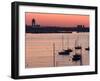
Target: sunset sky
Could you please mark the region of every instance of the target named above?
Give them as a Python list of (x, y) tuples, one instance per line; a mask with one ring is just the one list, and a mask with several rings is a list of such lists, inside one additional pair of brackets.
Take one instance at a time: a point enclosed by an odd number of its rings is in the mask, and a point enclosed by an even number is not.
[(56, 14), (42, 13), (35, 13), (31, 12), (33, 13), (26, 12), (25, 15), (25, 24), (28, 25), (32, 25), (32, 19), (34, 18), (36, 22), (36, 24), (43, 26), (52, 26), (67, 27), (76, 27), (78, 25), (84, 25), (85, 27), (89, 27), (89, 16), (87, 15), (80, 15), (66, 14)]

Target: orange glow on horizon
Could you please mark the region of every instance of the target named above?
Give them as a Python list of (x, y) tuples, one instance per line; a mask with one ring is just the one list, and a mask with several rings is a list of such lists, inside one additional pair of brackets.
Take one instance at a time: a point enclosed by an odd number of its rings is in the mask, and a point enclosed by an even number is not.
[(34, 18), (36, 22), (36, 24), (40, 25), (41, 26), (52, 26), (67, 27), (76, 27), (78, 25), (84, 25), (85, 27), (89, 27), (89, 16), (87, 15), (80, 15), (66, 14), (56, 14), (42, 13), (27, 13), (29, 12), (25, 13), (25, 24), (28, 25), (32, 25), (32, 19)]

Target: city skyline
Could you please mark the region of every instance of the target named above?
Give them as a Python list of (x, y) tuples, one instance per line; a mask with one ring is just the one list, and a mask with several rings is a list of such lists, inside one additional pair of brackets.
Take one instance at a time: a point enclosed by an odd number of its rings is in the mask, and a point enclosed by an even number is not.
[(89, 16), (87, 15), (79, 15), (65, 14), (56, 14), (42, 13), (34, 13), (26, 12), (25, 15), (25, 24), (28, 25), (32, 25), (32, 19), (35, 19), (37, 25), (45, 26), (49, 26), (53, 27), (51, 26), (65, 27), (76, 27), (78, 25), (84, 25), (85, 27), (89, 27)]

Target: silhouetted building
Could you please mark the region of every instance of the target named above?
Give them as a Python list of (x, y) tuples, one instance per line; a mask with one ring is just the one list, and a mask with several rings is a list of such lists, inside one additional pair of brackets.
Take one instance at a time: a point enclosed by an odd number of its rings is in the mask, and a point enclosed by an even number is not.
[(84, 28), (86, 26), (82, 25), (77, 25), (78, 28)]
[(32, 20), (32, 27), (35, 27), (36, 22), (34, 18)]

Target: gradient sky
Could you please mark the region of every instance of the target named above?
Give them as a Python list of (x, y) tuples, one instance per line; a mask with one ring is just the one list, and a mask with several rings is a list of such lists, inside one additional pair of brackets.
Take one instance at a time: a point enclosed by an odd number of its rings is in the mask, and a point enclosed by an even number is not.
[(78, 25), (84, 25), (85, 27), (89, 27), (89, 16), (87, 15), (80, 15), (66, 14), (55, 14), (41, 13), (26, 12), (25, 15), (25, 24), (28, 25), (32, 25), (32, 19), (34, 18), (36, 22), (36, 24), (38, 24), (42, 26), (52, 26), (67, 27), (76, 27)]

